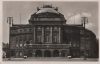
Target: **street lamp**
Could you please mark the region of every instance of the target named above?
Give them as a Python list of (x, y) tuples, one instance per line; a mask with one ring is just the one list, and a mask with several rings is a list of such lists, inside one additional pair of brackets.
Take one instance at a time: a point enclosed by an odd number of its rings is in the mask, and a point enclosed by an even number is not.
[(83, 28), (84, 34), (83, 38), (84, 37), (85, 48), (84, 53), (84, 60), (86, 60), (86, 54), (87, 56), (86, 49), (86, 41), (85, 40), (86, 36), (85, 36), (86, 34), (85, 29), (85, 25), (88, 21), (88, 18), (84, 16), (82, 18), (82, 23), (84, 30)]
[(7, 60), (11, 60), (11, 55), (10, 44), (10, 27), (12, 26), (13, 22), (13, 17), (9, 17), (7, 18), (7, 22), (9, 25), (9, 59)]

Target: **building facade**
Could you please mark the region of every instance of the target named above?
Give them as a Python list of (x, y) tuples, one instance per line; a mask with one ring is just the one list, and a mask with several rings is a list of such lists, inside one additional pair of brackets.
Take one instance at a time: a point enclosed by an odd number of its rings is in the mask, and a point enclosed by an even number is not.
[(29, 20), (29, 24), (12, 24), (12, 27), (10, 27), (10, 38), (9, 42), (10, 48), (10, 56), (13, 57), (21, 57), (25, 56), (32, 57), (66, 57), (70, 56), (75, 57), (79, 57), (84, 56), (84, 52), (85, 53), (89, 56), (87, 57), (94, 57), (95, 55), (94, 51), (97, 51), (93, 49), (97, 46), (94, 46), (94, 45), (96, 42), (96, 37), (94, 33), (89, 30), (85, 29), (84, 28), (82, 24), (80, 25), (70, 25), (66, 24), (67, 20), (64, 17), (64, 15), (58, 12), (58, 8), (57, 7), (53, 7), (49, 5), (45, 5), (45, 6), (39, 8), (38, 6), (37, 11), (37, 12), (31, 15), (30, 19)]

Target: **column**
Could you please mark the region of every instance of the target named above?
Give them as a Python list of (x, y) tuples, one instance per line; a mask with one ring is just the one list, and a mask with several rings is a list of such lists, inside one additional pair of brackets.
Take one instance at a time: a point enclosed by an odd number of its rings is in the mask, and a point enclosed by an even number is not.
[(51, 33), (50, 31), (51, 35), (50, 33), (51, 41), (50, 41), (52, 44), (52, 25), (51, 27), (51, 31), (50, 29)]
[(61, 43), (61, 37), (60, 39), (61, 35), (61, 28), (59, 26), (59, 43)]
[(42, 57), (44, 57), (44, 50), (42, 48)]
[(35, 30), (35, 25), (34, 28), (34, 44), (35, 42), (35, 33), (36, 35)]
[(42, 43), (44, 43), (44, 27), (42, 27)]

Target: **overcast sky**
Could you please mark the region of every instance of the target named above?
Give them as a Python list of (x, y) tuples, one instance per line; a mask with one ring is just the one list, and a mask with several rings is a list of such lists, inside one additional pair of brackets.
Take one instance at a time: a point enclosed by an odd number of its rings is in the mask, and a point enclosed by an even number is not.
[[(66, 20), (68, 17), (73, 15), (73, 17), (76, 17), (76, 21), (74, 23), (80, 23), (80, 21), (78, 21), (81, 15), (79, 14), (81, 13), (85, 13), (88, 17), (89, 23), (86, 25), (89, 30), (93, 31), (96, 35), (98, 38), (98, 2), (33, 2), (31, 1), (27, 2), (29, 1), (25, 2), (20, 2), (22, 1), (18, 2), (19, 1), (15, 2), (16, 1), (12, 2), (8, 1), (10, 2), (3, 2), (3, 42), (8, 42), (9, 38), (9, 33), (7, 21), (7, 17), (13, 17), (14, 21), (14, 24), (21, 24), (19, 23), (23, 24), (27, 24), (29, 19), (31, 15), (32, 14), (36, 12), (37, 11), (36, 8), (42, 6), (46, 4), (52, 4), (52, 6), (57, 7), (58, 7), (60, 13), (61, 13), (65, 16)], [(74, 22), (69, 21), (71, 22), (67, 22), (69, 23), (73, 23)], [(20, 21), (21, 19), (21, 23)]]

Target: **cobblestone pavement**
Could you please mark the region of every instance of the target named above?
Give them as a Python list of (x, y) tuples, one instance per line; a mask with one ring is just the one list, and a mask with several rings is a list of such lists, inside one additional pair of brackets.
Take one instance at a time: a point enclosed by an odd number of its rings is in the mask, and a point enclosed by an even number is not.
[(10, 58), (11, 59), (9, 60), (9, 58), (5, 58), (4, 57), (3, 61), (87, 61), (93, 62), (91, 61), (97, 62), (98, 60), (98, 58), (88, 58), (85, 60), (83, 59), (85, 58), (70, 58), (72, 59), (58, 57), (56, 58), (34, 58), (30, 57), (32, 58), (25, 58), (27, 59), (21, 58)]

